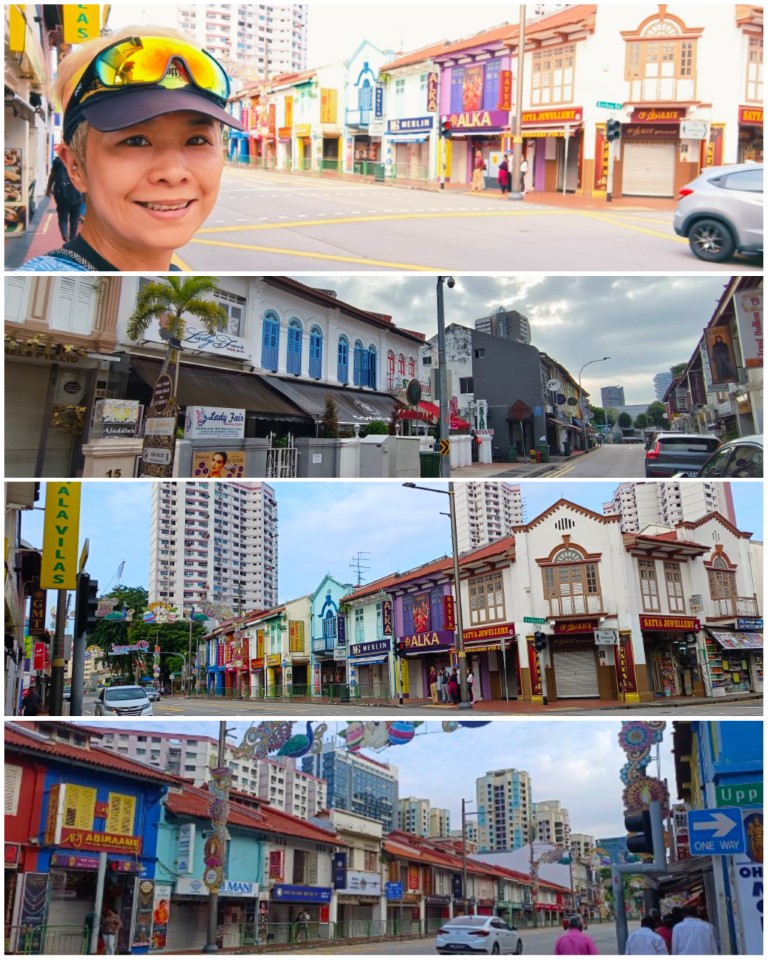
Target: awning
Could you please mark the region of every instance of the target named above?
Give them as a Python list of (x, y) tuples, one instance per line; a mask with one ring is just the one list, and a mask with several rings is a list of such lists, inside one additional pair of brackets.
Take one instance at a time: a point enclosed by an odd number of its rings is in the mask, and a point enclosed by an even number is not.
[(721, 648), (728, 650), (737, 650), (746, 649), (763, 650), (763, 634), (755, 632), (743, 632), (727, 630), (718, 630), (707, 627), (708, 632)]
[(356, 666), (369, 664), (382, 663), (388, 659), (388, 654), (382, 655), (374, 655), (355, 657), (349, 657), (348, 662), (352, 663)]
[(394, 396), (353, 389), (347, 389), (318, 384), (313, 384), (273, 377), (262, 377), (265, 382), (316, 422), (322, 421), (325, 410), (326, 395), (332, 395), (337, 405), (337, 416), (340, 424), (365, 424), (380, 420), (389, 423), (397, 403)]
[[(266, 379), (257, 375), (190, 365), (182, 363), (179, 373), (178, 401), (181, 406), (215, 406), (245, 410), (259, 418), (266, 419), (276, 419), (298, 422), (307, 420), (303, 410), (265, 384)], [(131, 366), (141, 379), (153, 388), (161, 368), (161, 361), (131, 356)]]
[[(429, 401), (421, 400), (416, 410), (402, 411), (398, 414), (399, 419), (440, 420), (440, 410), (439, 406)], [(454, 430), (461, 429), (468, 429), (470, 425), (466, 420), (455, 415), (450, 415), (449, 427)]]
[(387, 134), (386, 137), (390, 142), (400, 143), (417, 142), (423, 142), (429, 139), (429, 133), (415, 133), (413, 134), (401, 134), (391, 135)]

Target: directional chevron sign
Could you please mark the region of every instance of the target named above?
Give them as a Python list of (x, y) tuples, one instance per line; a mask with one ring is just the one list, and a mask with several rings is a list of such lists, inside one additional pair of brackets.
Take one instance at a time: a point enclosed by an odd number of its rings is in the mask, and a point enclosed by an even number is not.
[(745, 844), (742, 823), (742, 810), (737, 807), (726, 807), (701, 810), (688, 810), (688, 818), (690, 851), (692, 856), (720, 856), (740, 854), (745, 852)]

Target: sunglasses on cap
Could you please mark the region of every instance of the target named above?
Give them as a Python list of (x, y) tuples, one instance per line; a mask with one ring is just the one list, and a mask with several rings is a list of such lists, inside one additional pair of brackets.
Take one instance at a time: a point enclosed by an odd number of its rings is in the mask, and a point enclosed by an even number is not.
[(64, 91), (65, 113), (70, 113), (96, 95), (153, 85), (172, 90), (193, 86), (199, 91), (219, 101), (223, 107), (230, 93), (229, 78), (220, 64), (209, 53), (182, 40), (168, 37), (128, 37), (120, 40), (101, 51), (90, 63), (75, 75)]

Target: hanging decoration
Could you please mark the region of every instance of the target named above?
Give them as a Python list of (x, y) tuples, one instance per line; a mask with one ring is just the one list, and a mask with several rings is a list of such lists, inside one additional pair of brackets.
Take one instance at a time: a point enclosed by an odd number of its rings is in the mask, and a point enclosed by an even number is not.
[(627, 761), (621, 769), (620, 776), (625, 788), (623, 792), (624, 810), (632, 812), (648, 809), (650, 801), (660, 801), (664, 817), (669, 814), (670, 806), (669, 792), (665, 783), (659, 779), (647, 776), (647, 768), (653, 759), (652, 752), (654, 747), (662, 742), (666, 723), (662, 721), (633, 720), (622, 723), (618, 738), (619, 745), (627, 757)]

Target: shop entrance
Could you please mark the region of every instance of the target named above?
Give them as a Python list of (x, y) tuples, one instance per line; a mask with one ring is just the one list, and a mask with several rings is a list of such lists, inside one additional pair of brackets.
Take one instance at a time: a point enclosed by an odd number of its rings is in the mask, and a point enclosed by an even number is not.
[(576, 698), (598, 698), (600, 697), (594, 640), (586, 639), (582, 641), (570, 639), (566, 642), (554, 642), (552, 653), (557, 699)]

